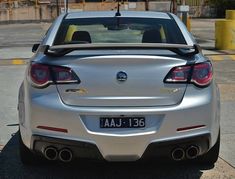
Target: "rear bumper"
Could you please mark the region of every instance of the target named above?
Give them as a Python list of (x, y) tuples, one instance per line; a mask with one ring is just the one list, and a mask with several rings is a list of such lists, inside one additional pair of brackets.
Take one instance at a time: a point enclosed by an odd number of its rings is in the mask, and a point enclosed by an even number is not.
[[(33, 151), (42, 156), (45, 148), (50, 146), (54, 147), (59, 151), (64, 148), (67, 148), (71, 150), (75, 159), (81, 158), (86, 159), (101, 160), (105, 160), (100, 152), (98, 148), (95, 144), (85, 142), (55, 138), (51, 137), (37, 135), (33, 135), (31, 143), (33, 147)], [(187, 148), (193, 145), (199, 147), (199, 155), (206, 153), (209, 149), (210, 140), (211, 140), (210, 134), (206, 134), (200, 135), (187, 138), (179, 139), (170, 141), (160, 142), (155, 142), (148, 145), (141, 158), (136, 157), (136, 159), (145, 160), (151, 160), (155, 158), (167, 158), (171, 159), (171, 154), (174, 149), (179, 147), (186, 151)], [(132, 157), (134, 161), (134, 156), (132, 156)]]
[[(156, 107), (83, 107), (69, 106), (64, 104), (57, 93), (54, 93), (55, 89), (50, 90), (54, 92), (48, 92), (47, 95), (38, 95), (30, 96), (31, 93), (25, 92), (29, 96), (25, 96), (25, 101), (20, 105), (24, 105), (25, 112), (20, 119), (20, 129), (22, 138), (25, 145), (30, 149), (35, 150), (35, 142), (34, 136), (40, 136), (51, 137), (53, 140), (60, 139), (64, 141), (73, 141), (92, 145), (92, 151), (98, 150), (102, 157), (109, 161), (134, 161), (139, 159), (143, 156), (148, 156), (147, 153), (156, 153), (155, 150), (161, 150), (157, 148), (162, 148), (160, 144), (171, 142), (176, 144), (181, 143), (181, 140), (187, 139), (191, 140), (198, 136), (209, 135), (208, 140), (202, 145), (208, 147), (202, 147), (201, 153), (211, 148), (216, 142), (219, 131), (219, 119), (220, 113), (218, 92), (214, 84), (204, 89), (199, 89), (192, 85), (189, 85), (183, 99), (180, 104), (172, 106)], [(99, 129), (99, 116), (119, 116), (121, 115), (132, 116), (137, 116), (141, 115), (146, 117), (147, 124), (144, 129)], [(59, 132), (41, 129), (37, 126), (46, 126), (65, 129), (69, 132)], [(205, 127), (182, 131), (176, 131), (181, 128), (203, 125)], [(162, 151), (166, 150), (168, 154), (171, 149), (164, 144)], [(182, 144), (183, 149), (188, 144)], [(41, 148), (36, 147), (37, 152)], [(48, 89), (53, 88), (51, 85)]]
[(55, 147), (58, 151), (62, 149), (63, 148), (67, 148), (71, 150), (75, 158), (81, 158), (98, 159), (102, 160), (103, 158), (96, 145), (91, 143), (78, 141), (73, 140), (69, 140), (56, 138), (46, 136), (34, 135), (33, 135), (31, 140), (31, 144), (33, 151), (40, 155), (43, 155), (44, 149), (50, 146), (51, 146)]

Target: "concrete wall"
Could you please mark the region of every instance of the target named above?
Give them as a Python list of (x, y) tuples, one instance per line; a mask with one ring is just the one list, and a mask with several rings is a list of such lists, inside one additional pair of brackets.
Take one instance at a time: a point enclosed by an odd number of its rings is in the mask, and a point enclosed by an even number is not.
[[(117, 7), (117, 3), (115, 2), (96, 3), (92, 2), (86, 2), (85, 4), (81, 3), (74, 4), (70, 4), (69, 7), (71, 11), (77, 11), (75, 10), (82, 11), (94, 11), (111, 10), (115, 10)], [(145, 3), (143, 2), (139, 2), (135, 3), (130, 2), (128, 3), (121, 4), (120, 9), (123, 10), (133, 10), (144, 11), (145, 9)]]
[(152, 11), (157, 11), (166, 12), (170, 12), (171, 2), (172, 1), (166, 1), (160, 2), (150, 1), (149, 4), (149, 10)]
[[(40, 5), (36, 7), (34, 6), (16, 8), (8, 9), (0, 9), (0, 22), (5, 22), (24, 21), (50, 21), (56, 18), (57, 13), (56, 12), (56, 6), (46, 5)], [(114, 10), (117, 6), (117, 4), (113, 2), (100, 3), (86, 2), (85, 4), (81, 3), (71, 4), (69, 4), (69, 7), (70, 11), (91, 11), (110, 10)], [(135, 3), (126, 3), (121, 5), (120, 9), (123, 10), (135, 10), (144, 11), (145, 9), (145, 3), (143, 2), (139, 2)], [(63, 6), (59, 9), (63, 10)]]
[(39, 20), (44, 21), (42, 20), (48, 21), (54, 19), (56, 16), (56, 8), (52, 6), (43, 5), (39, 7), (36, 7), (32, 6), (28, 7), (16, 8), (9, 10), (10, 9), (0, 10), (0, 21), (30, 21)]
[(216, 9), (209, 6), (201, 6), (203, 7), (197, 6), (190, 6), (190, 11), (189, 13), (191, 17), (199, 17), (208, 18), (212, 18), (216, 17)]
[[(41, 5), (36, 6), (38, 7), (33, 6), (8, 9), (0, 9), (0, 23), (8, 22), (6, 23), (8, 23), (20, 21), (51, 21), (56, 18), (57, 15), (56, 10), (56, 6), (54, 5), (50, 5), (45, 4)], [(113, 2), (97, 3), (91, 2), (88, 2), (84, 3), (70, 3), (69, 5), (70, 11), (92, 11), (109, 10), (113, 10), (117, 7), (117, 3)], [(195, 17), (215, 17), (215, 10), (214, 10), (208, 6), (204, 6), (201, 8), (198, 6), (190, 6), (190, 16)], [(150, 1), (149, 4), (149, 10), (152, 11), (162, 11), (169, 12), (170, 10), (170, 1), (164, 1), (160, 2)], [(120, 6), (121, 10), (133, 10), (144, 11), (145, 9), (145, 3), (143, 2), (138, 2), (136, 3), (132, 2), (126, 3), (126, 2)]]

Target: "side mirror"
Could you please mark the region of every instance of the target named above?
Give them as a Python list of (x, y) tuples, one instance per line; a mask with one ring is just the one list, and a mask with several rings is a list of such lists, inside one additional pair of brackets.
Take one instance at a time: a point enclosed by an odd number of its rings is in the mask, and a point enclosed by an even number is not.
[(35, 51), (37, 51), (39, 46), (41, 45), (39, 44), (34, 44), (32, 48), (32, 52), (35, 53), (37, 52)]

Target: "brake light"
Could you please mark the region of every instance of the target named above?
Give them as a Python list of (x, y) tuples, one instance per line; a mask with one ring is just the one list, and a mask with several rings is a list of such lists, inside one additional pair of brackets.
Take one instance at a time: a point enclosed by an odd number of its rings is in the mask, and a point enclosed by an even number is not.
[(39, 64), (35, 63), (36, 64), (32, 64), (29, 71), (29, 75), (31, 79), (32, 85), (36, 87), (46, 87), (51, 84), (61, 84), (61, 83), (65, 84), (76, 83), (80, 83), (80, 79), (77, 76), (70, 68), (66, 67), (52, 66), (43, 64)]
[(165, 79), (165, 82), (176, 82), (181, 83), (181, 82), (183, 83), (188, 81), (190, 70), (191, 72), (191, 67), (189, 66), (182, 66), (180, 67), (176, 67), (174, 68), (170, 71)]
[(192, 83), (200, 87), (204, 87), (210, 84), (211, 81), (213, 76), (212, 64), (209, 62), (203, 62), (205, 63), (201, 63), (192, 65), (187, 65), (183, 66), (175, 67), (172, 69), (170, 71), (167, 75), (164, 80), (165, 83)]
[(57, 84), (60, 83), (75, 83), (80, 82), (79, 78), (76, 75), (70, 68), (64, 67), (53, 67), (51, 68), (52, 70), (54, 79)]
[(52, 81), (49, 68), (48, 66), (39, 64), (33, 64), (30, 69), (30, 75), (32, 83), (36, 86), (40, 87), (45, 86), (52, 82)]
[(206, 63), (202, 63), (194, 65), (192, 77), (191, 82), (192, 82), (197, 85), (200, 86), (204, 86), (208, 85), (211, 81), (213, 76), (212, 66), (211, 63), (207, 62)]

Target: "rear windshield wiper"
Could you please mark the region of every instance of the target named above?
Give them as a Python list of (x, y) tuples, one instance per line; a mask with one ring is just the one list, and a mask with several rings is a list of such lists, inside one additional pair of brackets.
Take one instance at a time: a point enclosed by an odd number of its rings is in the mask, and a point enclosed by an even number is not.
[(144, 49), (149, 50), (147, 49), (156, 50), (169, 50), (181, 56), (192, 56), (197, 54), (201, 52), (201, 49), (199, 45), (195, 44), (192, 46), (180, 44), (154, 44), (148, 43), (136, 44), (132, 44), (128, 43), (122, 44), (115, 43), (111, 44), (90, 44), (84, 43), (86, 44), (70, 44), (60, 45), (50, 46), (46, 45), (41, 47), (41, 50), (45, 55), (59, 57), (59, 56), (63, 56), (73, 51), (78, 50), (107, 50), (130, 49)]

